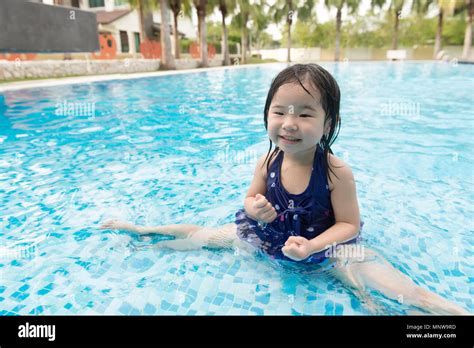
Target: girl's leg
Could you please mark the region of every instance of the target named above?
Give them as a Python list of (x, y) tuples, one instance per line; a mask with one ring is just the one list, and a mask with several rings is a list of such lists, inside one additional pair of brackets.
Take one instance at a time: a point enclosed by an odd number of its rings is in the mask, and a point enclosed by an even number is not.
[(204, 227), (196, 225), (188, 224), (177, 224), (158, 226), (138, 226), (128, 222), (116, 220), (109, 220), (100, 226), (100, 229), (112, 229), (125, 230), (136, 233), (141, 234), (151, 234), (153, 233), (174, 236), (178, 238), (186, 238), (191, 234), (203, 228)]
[[(463, 308), (449, 301), (434, 293), (422, 288), (414, 283), (410, 278), (395, 268), (386, 260), (374, 251), (364, 247), (363, 252), (363, 256), (360, 260), (353, 257), (341, 256), (330, 259), (336, 266), (329, 272), (343, 282), (353, 288), (358, 296), (367, 294), (366, 289), (371, 288), (378, 291), (387, 297), (409, 305), (415, 306), (434, 314), (448, 315), (446, 314), (465, 315), (470, 313)], [(343, 255), (350, 255), (348, 252)]]
[(206, 247), (214, 249), (229, 249), (233, 248), (238, 238), (236, 234), (236, 228), (234, 223), (228, 224), (216, 228), (210, 227), (203, 227), (187, 235), (187, 238), (165, 241), (157, 243), (155, 247), (160, 248), (164, 247), (179, 250), (188, 250), (199, 249), (203, 247)]
[(235, 223), (227, 224), (217, 228), (209, 227), (205, 227), (189, 224), (178, 224), (158, 226), (137, 226), (127, 222), (115, 220), (110, 220), (99, 227), (102, 229), (116, 229), (125, 230), (141, 234), (145, 234), (156, 233), (171, 236), (175, 236), (177, 240), (170, 240), (157, 243), (155, 247), (161, 248), (161, 247), (179, 250), (187, 250), (198, 249), (203, 247), (216, 248), (232, 248), (237, 237)]

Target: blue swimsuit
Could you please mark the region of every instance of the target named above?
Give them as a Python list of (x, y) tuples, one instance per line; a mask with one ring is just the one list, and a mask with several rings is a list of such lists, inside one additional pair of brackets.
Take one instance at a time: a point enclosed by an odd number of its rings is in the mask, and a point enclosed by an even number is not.
[[(283, 160), (284, 152), (280, 150), (276, 158), (270, 166), (268, 171), (266, 197), (276, 210), (278, 216), (273, 222), (266, 224), (255, 221), (246, 214), (244, 209), (238, 210), (236, 214), (237, 235), (241, 239), (260, 249), (274, 258), (290, 261), (295, 261), (284, 256), (281, 249), (290, 236), (301, 236), (309, 240), (314, 238), (335, 224), (335, 221), (327, 178), (327, 172), (324, 168), (323, 161), (323, 151), (318, 145), (314, 156), (312, 173), (309, 184), (305, 191), (299, 194), (290, 194), (283, 186), (281, 182), (281, 165)], [(324, 250), (310, 256), (301, 262), (314, 263), (319, 263), (326, 259)], [(341, 244), (356, 243), (359, 239), (360, 233), (352, 239)], [(364, 224), (361, 222), (361, 229)]]

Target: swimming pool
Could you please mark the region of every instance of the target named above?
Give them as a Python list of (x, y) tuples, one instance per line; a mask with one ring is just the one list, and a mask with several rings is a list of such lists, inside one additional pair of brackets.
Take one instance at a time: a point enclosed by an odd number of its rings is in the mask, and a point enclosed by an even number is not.
[[(272, 77), (286, 66), (278, 63), (263, 66), (114, 81), (8, 91), (0, 95), (0, 314), (186, 314), (257, 314), (356, 315), (368, 313), (363, 304), (337, 282), (316, 269), (301, 266), (281, 267), (265, 257), (230, 251), (174, 251), (149, 248), (165, 237), (97, 230), (97, 223), (113, 217), (144, 224), (192, 223), (215, 226), (233, 221), (234, 214), (242, 205), (258, 156), (267, 151), (268, 143), (263, 124), (263, 106)], [(356, 179), (366, 244), (380, 252), (415, 281), (473, 312), (473, 151), (471, 94), (474, 78), (473, 66), (426, 62), (368, 63), (321, 64), (335, 76), (342, 89), (342, 129), (333, 151), (351, 165)], [(407, 314), (410, 308), (375, 294), (386, 314)]]

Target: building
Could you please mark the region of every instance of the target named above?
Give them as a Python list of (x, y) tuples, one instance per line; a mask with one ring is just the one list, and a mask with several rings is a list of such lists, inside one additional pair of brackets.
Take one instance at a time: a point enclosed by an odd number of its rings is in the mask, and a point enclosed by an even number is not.
[[(131, 7), (127, 0), (33, 0), (39, 2), (50, 5), (65, 6), (95, 12), (97, 16), (98, 28), (99, 34), (103, 37), (102, 41), (107, 43), (116, 50), (117, 58), (134, 57), (140, 57), (140, 43), (144, 41), (141, 36), (139, 11)], [(148, 13), (144, 19), (145, 32), (148, 39), (160, 41), (160, 31), (161, 15), (157, 9), (152, 13)], [(185, 38), (193, 40), (197, 38), (197, 24), (195, 25), (190, 18), (178, 16), (178, 26), (180, 38)], [(169, 20), (170, 26), (171, 40), (173, 52), (175, 51), (175, 42), (172, 29), (173, 19), (172, 12), (169, 10), (170, 16)], [(112, 43), (108, 40), (111, 36), (114, 42)]]

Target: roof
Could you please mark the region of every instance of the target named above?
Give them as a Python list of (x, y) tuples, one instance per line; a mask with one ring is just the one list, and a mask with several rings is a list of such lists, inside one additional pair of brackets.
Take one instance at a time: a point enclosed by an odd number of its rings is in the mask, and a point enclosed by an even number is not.
[(124, 10), (104, 11), (99, 11), (95, 12), (97, 17), (97, 23), (103, 24), (107, 24), (111, 23), (120, 18), (126, 15), (131, 12), (132, 12), (132, 9), (122, 9)]

